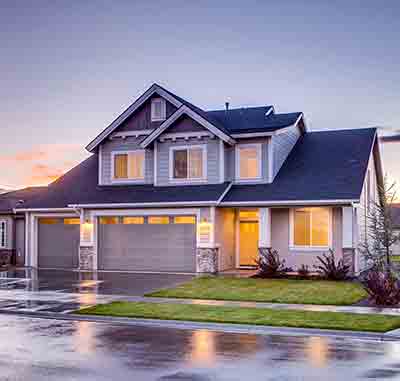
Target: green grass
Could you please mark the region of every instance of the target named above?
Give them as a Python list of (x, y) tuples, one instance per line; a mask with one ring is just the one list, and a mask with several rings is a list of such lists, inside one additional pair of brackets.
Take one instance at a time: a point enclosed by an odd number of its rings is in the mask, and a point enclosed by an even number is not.
[(260, 325), (327, 329), (378, 332), (385, 332), (400, 327), (400, 317), (396, 316), (326, 312), (279, 310), (233, 307), (219, 307), (203, 305), (189, 305), (134, 302), (114, 302), (109, 304), (99, 305), (75, 312), (82, 315), (101, 315), (119, 317), (144, 318), (155, 319), (189, 321), (223, 323)]
[(394, 262), (400, 262), (400, 255), (394, 255), (390, 256), (391, 260)]
[(248, 278), (217, 277), (201, 277), (179, 286), (175, 288), (163, 290), (151, 293), (145, 296), (175, 298), (208, 299), (238, 301), (266, 302), (283, 303), (308, 304), (331, 305), (351, 305), (367, 297), (366, 293), (360, 284), (353, 282), (340, 282), (317, 280), (262, 279)]

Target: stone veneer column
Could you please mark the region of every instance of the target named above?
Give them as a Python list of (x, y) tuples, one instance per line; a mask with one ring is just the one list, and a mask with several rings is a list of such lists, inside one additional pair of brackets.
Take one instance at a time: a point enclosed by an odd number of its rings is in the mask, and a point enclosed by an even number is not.
[(80, 246), (79, 251), (79, 269), (82, 270), (86, 270), (91, 271), (95, 270), (94, 267), (94, 262), (95, 250), (93, 246)]
[(196, 264), (197, 272), (202, 273), (218, 273), (218, 248), (197, 248), (196, 253)]

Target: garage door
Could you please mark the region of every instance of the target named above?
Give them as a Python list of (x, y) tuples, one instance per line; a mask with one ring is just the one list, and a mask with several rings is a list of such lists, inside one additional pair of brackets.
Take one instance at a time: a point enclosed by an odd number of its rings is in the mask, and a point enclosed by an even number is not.
[(99, 225), (98, 267), (102, 270), (160, 271), (195, 272), (196, 228), (196, 216), (140, 216), (142, 217), (100, 217)]
[(80, 222), (79, 218), (40, 218), (38, 221), (38, 266), (42, 268), (64, 268), (69, 269), (78, 267), (78, 258), (80, 235)]

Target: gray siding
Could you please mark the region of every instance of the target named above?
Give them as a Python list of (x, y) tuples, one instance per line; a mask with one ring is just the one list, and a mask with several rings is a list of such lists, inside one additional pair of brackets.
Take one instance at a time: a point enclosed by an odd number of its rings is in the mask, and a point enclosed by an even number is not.
[(273, 150), (273, 179), (277, 175), (279, 171), (289, 154), (299, 138), (301, 134), (300, 129), (296, 126), (290, 128), (285, 132), (275, 136), (272, 138)]
[[(171, 185), (169, 177), (169, 162), (170, 148), (176, 146), (206, 145), (207, 155), (207, 183), (220, 183), (219, 172), (219, 151), (220, 147), (219, 140), (205, 137), (201, 139), (193, 138), (188, 140), (180, 139), (175, 141), (167, 140), (163, 142), (159, 142), (157, 145), (157, 185)], [(188, 184), (186, 181), (184, 184)]]
[[(137, 138), (133, 137), (129, 137), (125, 139), (117, 138), (112, 139), (114, 140), (109, 140), (102, 144), (100, 155), (101, 155), (101, 174), (102, 178), (101, 185), (108, 185), (112, 184), (112, 151), (127, 151), (140, 150), (142, 149), (139, 144), (143, 140), (143, 136)], [(152, 149), (146, 149), (145, 156), (145, 178), (143, 183), (149, 184), (153, 183), (154, 163), (154, 155)], [(136, 180), (134, 183), (137, 184)]]

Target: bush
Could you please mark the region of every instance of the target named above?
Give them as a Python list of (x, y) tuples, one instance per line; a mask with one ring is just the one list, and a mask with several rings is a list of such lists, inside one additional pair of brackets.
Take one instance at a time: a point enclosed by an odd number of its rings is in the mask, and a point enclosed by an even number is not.
[(323, 254), (323, 256), (318, 256), (317, 258), (321, 264), (317, 265), (314, 265), (314, 267), (319, 274), (324, 278), (328, 280), (343, 280), (347, 279), (350, 270), (350, 266), (344, 264), (343, 260), (339, 260), (336, 265), (334, 256), (334, 252), (330, 249), (329, 254)]
[(302, 264), (297, 270), (298, 275), (300, 279), (306, 279), (310, 277), (310, 273), (309, 266), (304, 264)]
[(390, 271), (384, 271), (380, 270), (376, 267), (372, 268), (374, 269), (369, 270), (362, 280), (363, 286), (370, 298), (376, 305), (385, 306), (392, 306), (396, 305), (400, 303), (400, 283), (396, 276)]
[(259, 249), (259, 258), (255, 261), (257, 266), (258, 271), (257, 276), (264, 278), (279, 278), (285, 276), (287, 272), (292, 271), (292, 269), (285, 266), (285, 260), (281, 260), (277, 251), (270, 249)]

